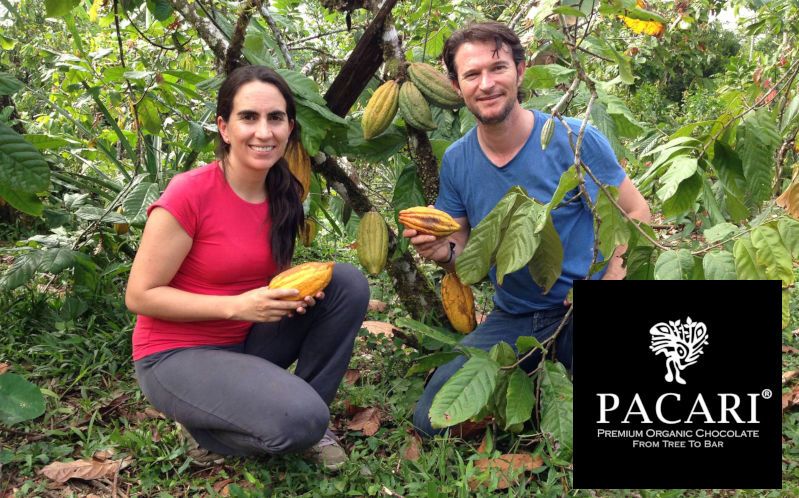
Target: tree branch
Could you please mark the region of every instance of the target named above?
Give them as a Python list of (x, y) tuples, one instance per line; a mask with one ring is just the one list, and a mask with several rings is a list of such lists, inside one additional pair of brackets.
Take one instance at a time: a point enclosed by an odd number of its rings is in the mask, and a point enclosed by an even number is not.
[(189, 5), (187, 0), (169, 0), (172, 6), (197, 32), (200, 37), (213, 52), (219, 64), (226, 60), (226, 52), (229, 45), (225, 35), (210, 21), (201, 17), (194, 11), (194, 7)]
[(251, 0), (243, 4), (240, 11), (231, 41), (226, 52), (224, 70), (225, 74), (229, 74), (234, 70), (241, 65), (241, 53), (246, 35), (248, 25), (253, 14), (256, 10), (261, 8), (262, 0)]
[(285, 60), (286, 66), (290, 69), (294, 69), (294, 63), (289, 51), (288, 47), (283, 38), (272, 16), (269, 12), (267, 7), (264, 6), (259, 10), (269, 26)]

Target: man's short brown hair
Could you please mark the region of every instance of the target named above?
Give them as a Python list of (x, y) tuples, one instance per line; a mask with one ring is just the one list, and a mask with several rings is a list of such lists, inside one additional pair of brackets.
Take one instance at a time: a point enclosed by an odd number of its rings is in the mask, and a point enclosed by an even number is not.
[(507, 45), (512, 54), (513, 59), (516, 66), (525, 60), (525, 51), (517, 34), (505, 24), (493, 21), (473, 23), (462, 29), (452, 33), (445, 43), (442, 57), (447, 69), (449, 78), (457, 83), (457, 72), (454, 59), (458, 48), (463, 44), (469, 42), (494, 42), (496, 46), (495, 55), (501, 50), (503, 45)]

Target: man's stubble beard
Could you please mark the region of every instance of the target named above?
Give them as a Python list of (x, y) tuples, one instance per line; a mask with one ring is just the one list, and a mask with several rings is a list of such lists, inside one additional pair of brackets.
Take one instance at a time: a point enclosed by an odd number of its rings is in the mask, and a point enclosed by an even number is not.
[(484, 125), (491, 125), (500, 123), (504, 121), (509, 116), (513, 109), (517, 100), (515, 99), (508, 101), (501, 111), (497, 116), (491, 118), (487, 118), (483, 116), (475, 109), (474, 110), (470, 109), (470, 111), (474, 114), (477, 121)]

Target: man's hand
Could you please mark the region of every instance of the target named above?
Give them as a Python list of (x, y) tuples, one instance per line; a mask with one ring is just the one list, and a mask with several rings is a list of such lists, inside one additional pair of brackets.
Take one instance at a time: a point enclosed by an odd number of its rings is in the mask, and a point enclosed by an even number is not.
[(450, 254), (450, 248), (448, 236), (438, 237), (431, 235), (418, 234), (417, 230), (409, 229), (405, 229), (402, 234), (405, 237), (409, 238), (416, 250), (423, 258), (439, 263), (449, 262)]

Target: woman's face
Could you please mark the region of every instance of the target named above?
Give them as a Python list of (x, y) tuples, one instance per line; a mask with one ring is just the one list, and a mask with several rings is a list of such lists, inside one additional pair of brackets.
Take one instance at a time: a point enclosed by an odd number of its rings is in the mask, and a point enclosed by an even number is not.
[(284, 154), (294, 123), (286, 114), (286, 101), (275, 85), (258, 81), (251, 81), (241, 86), (235, 94), (231, 114), (226, 122), (221, 116), (217, 116), (217, 125), (223, 140), (230, 145), (226, 159), (231, 168), (261, 172), (266, 175), (270, 169)]

